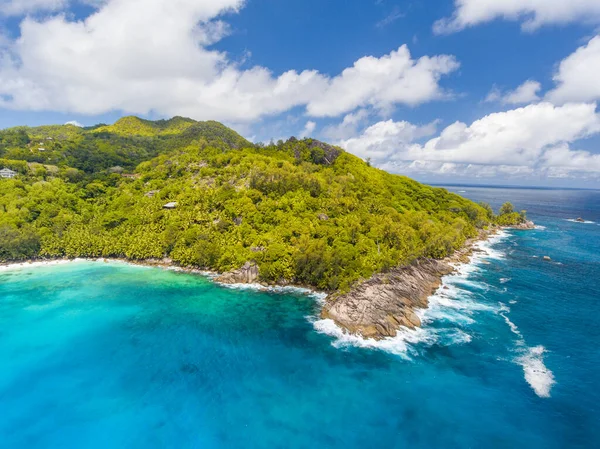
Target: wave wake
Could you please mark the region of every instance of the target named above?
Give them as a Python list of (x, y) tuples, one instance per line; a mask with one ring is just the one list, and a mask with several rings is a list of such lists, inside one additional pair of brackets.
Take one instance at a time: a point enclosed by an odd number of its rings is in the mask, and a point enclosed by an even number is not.
[(556, 382), (553, 373), (545, 366), (543, 354), (547, 351), (542, 345), (529, 348), (516, 360), (523, 368), (525, 379), (539, 397), (546, 398), (550, 397), (550, 392), (552, 387)]
[(510, 308), (501, 302), (499, 314), (502, 316), (512, 332), (518, 336), (517, 345), (517, 350), (520, 355), (513, 360), (522, 367), (526, 381), (540, 398), (548, 398), (552, 387), (556, 382), (553, 373), (545, 366), (543, 354), (547, 351), (544, 346), (527, 347), (523, 336), (516, 324), (511, 321), (508, 316)]

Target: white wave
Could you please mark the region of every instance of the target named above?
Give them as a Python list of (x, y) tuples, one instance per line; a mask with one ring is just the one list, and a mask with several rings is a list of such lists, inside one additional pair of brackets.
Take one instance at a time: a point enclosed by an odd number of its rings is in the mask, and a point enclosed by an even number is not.
[(295, 286), (266, 286), (257, 283), (245, 284), (230, 284), (218, 283), (220, 286), (231, 289), (238, 290), (252, 290), (266, 292), (270, 292), (292, 294), (301, 294), (313, 297), (320, 302), (324, 301), (328, 295), (325, 293), (316, 291), (306, 288)]
[(472, 340), (472, 336), (465, 332), (457, 329), (457, 330), (448, 335), (450, 335), (452, 339), (450, 343), (453, 344), (463, 344), (470, 343)]
[(581, 221), (580, 221), (576, 219), (566, 219), (566, 221), (573, 222), (573, 223), (588, 224), (596, 224), (594, 223), (596, 222), (587, 220)]
[(503, 317), (504, 320), (509, 327), (512, 333), (516, 335), (520, 338), (519, 345), (523, 339), (523, 337), (517, 325), (515, 324), (509, 319), (508, 314), (510, 312), (510, 308), (506, 305), (502, 303), (500, 303), (499, 315)]
[(39, 261), (31, 262), (13, 263), (4, 265), (0, 265), (0, 271), (5, 271), (18, 270), (26, 268), (32, 268), (45, 266), (58, 265), (70, 263), (75, 262), (80, 262), (84, 259), (78, 259), (70, 260), (66, 259), (62, 260)]
[(501, 278), (500, 281), (503, 284), (508, 282), (512, 279), (510, 278)]
[(409, 343), (432, 343), (436, 340), (434, 334), (423, 328), (419, 328), (412, 330), (402, 330), (394, 337), (390, 337), (380, 340), (362, 338), (362, 337), (346, 333), (330, 319), (323, 319), (314, 322), (314, 327), (316, 331), (334, 338), (332, 345), (337, 348), (344, 348), (352, 346), (356, 347), (382, 350), (400, 356), (404, 358), (408, 358)]
[(556, 382), (553, 373), (545, 365), (543, 356), (546, 351), (543, 346), (535, 346), (527, 349), (526, 353), (517, 359), (517, 361), (523, 368), (525, 378), (527, 382), (538, 396), (544, 398), (550, 397), (550, 392), (553, 386)]
[(546, 230), (547, 228), (545, 226), (541, 225), (535, 225), (535, 229), (538, 230)]
[(315, 320), (313, 324), (316, 331), (334, 338), (332, 345), (337, 348), (341, 348), (356, 347), (382, 351), (397, 355), (408, 360), (411, 354), (415, 352), (415, 348), (419, 345), (431, 346), (435, 344), (449, 345), (454, 344), (465, 344), (470, 342), (473, 338), (468, 334), (458, 329), (435, 329), (423, 327), (414, 329), (410, 329), (404, 328), (398, 331), (397, 336), (385, 338), (381, 340), (369, 339), (346, 333), (330, 319)]
[(516, 342), (517, 351), (521, 354), (514, 361), (522, 366), (525, 379), (539, 397), (545, 398), (550, 397), (550, 391), (552, 387), (556, 382), (553, 373), (544, 365), (543, 356), (545, 350), (544, 346), (526, 347), (526, 343), (523, 335), (516, 324), (509, 319), (510, 308), (506, 304), (500, 303), (499, 315), (503, 318), (513, 334), (517, 335), (518, 338)]

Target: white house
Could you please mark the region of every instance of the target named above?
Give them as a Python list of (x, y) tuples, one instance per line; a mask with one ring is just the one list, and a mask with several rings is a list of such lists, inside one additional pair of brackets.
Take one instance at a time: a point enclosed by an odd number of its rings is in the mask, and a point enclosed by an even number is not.
[(4, 169), (0, 170), (0, 177), (3, 178), (9, 179), (14, 178), (17, 176), (17, 172), (14, 171), (7, 168), (2, 168)]

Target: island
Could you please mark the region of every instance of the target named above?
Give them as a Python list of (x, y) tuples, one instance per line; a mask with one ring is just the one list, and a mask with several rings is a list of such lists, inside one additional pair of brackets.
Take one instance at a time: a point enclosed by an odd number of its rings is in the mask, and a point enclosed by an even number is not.
[(406, 177), (385, 172), (333, 145), (309, 138), (253, 144), (219, 122), (200, 122), (180, 117), (155, 122), (127, 116), (112, 124), (83, 128), (71, 125), (14, 128), (0, 131), (0, 167), (12, 175), (0, 179), (0, 262), (85, 258), (122, 259), (137, 263), (163, 264), (218, 273), (217, 282), (304, 286), (329, 293), (321, 314), (349, 332), (371, 338), (393, 337), (400, 328), (421, 325), (415, 310), (427, 306), (427, 298), (439, 287), (441, 277), (451, 272), (455, 262), (466, 259), (475, 241), (487, 238), (500, 227), (532, 228), (524, 211), (518, 212), (507, 202), (496, 214), (488, 204), (477, 204), (447, 190), (424, 185)]

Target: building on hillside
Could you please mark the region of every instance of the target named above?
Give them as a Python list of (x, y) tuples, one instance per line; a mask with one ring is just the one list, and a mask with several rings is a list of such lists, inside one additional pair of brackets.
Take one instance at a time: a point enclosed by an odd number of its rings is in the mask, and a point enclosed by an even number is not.
[(17, 172), (14, 171), (7, 168), (4, 168), (0, 170), (0, 178), (11, 179), (16, 177), (17, 176)]

